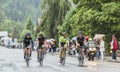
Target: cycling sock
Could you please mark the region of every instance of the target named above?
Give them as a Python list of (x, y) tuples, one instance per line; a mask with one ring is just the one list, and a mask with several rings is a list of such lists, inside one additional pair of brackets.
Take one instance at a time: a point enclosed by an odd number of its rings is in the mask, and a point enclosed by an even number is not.
[(24, 59), (26, 59), (26, 56), (24, 54)]
[(24, 54), (24, 60), (26, 58), (26, 54)]
[(30, 56), (31, 58), (31, 53)]
[(37, 56), (37, 59), (39, 59), (39, 56)]

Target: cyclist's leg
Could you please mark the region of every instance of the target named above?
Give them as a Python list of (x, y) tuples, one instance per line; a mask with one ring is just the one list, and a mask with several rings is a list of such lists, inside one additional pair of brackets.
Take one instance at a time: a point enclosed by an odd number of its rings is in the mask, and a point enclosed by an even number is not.
[(63, 50), (65, 43), (61, 43), (60, 54), (60, 58), (62, 58)]
[(62, 47), (60, 50), (60, 58), (62, 58)]
[(47, 52), (47, 50), (45, 46), (43, 50), (44, 52), (44, 56)]
[(43, 54), (45, 54), (45, 47), (43, 47), (42, 50)]
[(60, 51), (60, 64), (62, 62), (62, 58), (63, 52), (63, 48), (61, 48)]
[(26, 48), (24, 47), (23, 51), (24, 49), (24, 60), (26, 57)]
[(41, 50), (43, 55), (45, 52), (45, 48), (42, 48)]
[(66, 58), (66, 52), (67, 48), (65, 47), (63, 50), (63, 57)]
[(37, 50), (37, 59), (39, 59), (40, 49), (40, 47), (38, 47)]
[(64, 47), (63, 49), (65, 56), (66, 54), (67, 47)]
[(30, 49), (30, 58), (32, 54), (32, 46)]
[(82, 54), (84, 57), (85, 53), (85, 49), (84, 46), (81, 46), (82, 50)]

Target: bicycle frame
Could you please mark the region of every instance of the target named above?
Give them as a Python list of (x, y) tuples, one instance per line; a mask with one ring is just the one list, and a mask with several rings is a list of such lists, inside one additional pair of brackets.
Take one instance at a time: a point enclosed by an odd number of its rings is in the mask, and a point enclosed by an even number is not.
[(43, 51), (45, 50), (42, 48), (40, 48), (39, 51), (39, 60), (41, 67), (43, 65), (44, 53)]
[(26, 53), (26, 64), (29, 68), (29, 64), (30, 56), (30, 48), (27, 48)]
[(62, 59), (61, 66), (63, 66), (65, 65), (66, 53), (66, 48), (63, 48), (62, 50), (62, 54), (61, 61)]
[(79, 48), (78, 56), (79, 66), (83, 66), (84, 56), (82, 54), (82, 48)]

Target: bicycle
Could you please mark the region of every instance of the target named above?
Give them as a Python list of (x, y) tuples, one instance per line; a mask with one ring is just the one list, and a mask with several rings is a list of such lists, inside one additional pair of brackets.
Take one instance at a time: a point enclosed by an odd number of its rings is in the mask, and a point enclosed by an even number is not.
[(27, 49), (26, 52), (26, 63), (27, 67), (29, 67), (30, 57), (30, 48), (28, 47), (29, 48), (25, 48)]
[(61, 61), (61, 66), (64, 66), (65, 65), (66, 55), (66, 48), (62, 48), (62, 52)]
[(39, 56), (38, 60), (40, 64), (40, 66), (43, 66), (44, 54), (44, 48), (42, 48), (44, 47), (40, 48)]
[(83, 68), (84, 58), (84, 57), (82, 53), (82, 49), (83, 48), (79, 47), (78, 56), (79, 66), (82, 66)]

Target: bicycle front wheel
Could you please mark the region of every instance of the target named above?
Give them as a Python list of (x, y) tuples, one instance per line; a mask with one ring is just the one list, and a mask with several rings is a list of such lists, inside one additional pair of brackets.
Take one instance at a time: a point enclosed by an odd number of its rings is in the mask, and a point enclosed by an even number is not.
[(39, 59), (40, 65), (40, 66), (44, 66), (43, 65), (44, 54), (42, 53), (41, 53), (39, 58), (41, 59)]
[(40, 66), (43, 66), (43, 60), (40, 60)]
[(79, 66), (83, 66), (84, 60), (84, 55), (83, 57), (80, 53), (78, 56)]
[(29, 67), (29, 53), (27, 53), (26, 62), (27, 67)]

